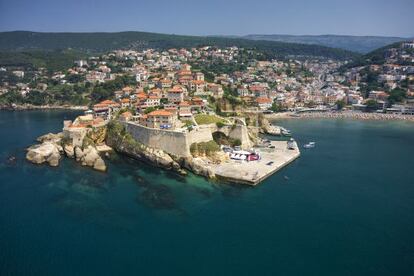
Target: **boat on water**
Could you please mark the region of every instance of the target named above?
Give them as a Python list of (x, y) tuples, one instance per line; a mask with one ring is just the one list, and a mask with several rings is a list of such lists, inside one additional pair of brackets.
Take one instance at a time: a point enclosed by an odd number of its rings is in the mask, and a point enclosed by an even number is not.
[(306, 144), (302, 147), (309, 149), (307, 148), (314, 148), (316, 144), (315, 142), (310, 142)]
[(290, 137), (291, 135), (291, 131), (282, 127), (280, 127), (281, 134), (284, 136), (286, 136)]

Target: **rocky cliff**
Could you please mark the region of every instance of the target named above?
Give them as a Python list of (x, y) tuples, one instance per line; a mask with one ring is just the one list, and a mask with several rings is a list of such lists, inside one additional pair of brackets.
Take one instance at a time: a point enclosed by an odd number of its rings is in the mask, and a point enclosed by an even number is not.
[(144, 145), (139, 142), (132, 137), (125, 129), (124, 125), (114, 121), (109, 123), (107, 127), (108, 127), (106, 139), (106, 144), (108, 145), (118, 152), (132, 157), (139, 160), (150, 163), (159, 167), (170, 169), (178, 171), (181, 171), (181, 167), (170, 155), (159, 149), (152, 148)]

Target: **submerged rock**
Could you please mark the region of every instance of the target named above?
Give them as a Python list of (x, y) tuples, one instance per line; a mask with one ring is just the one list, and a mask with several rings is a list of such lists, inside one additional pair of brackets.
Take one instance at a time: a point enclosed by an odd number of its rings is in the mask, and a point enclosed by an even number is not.
[(5, 163), (8, 165), (15, 165), (17, 161), (17, 158), (14, 156), (12, 155), (8, 157)]
[(171, 189), (164, 185), (160, 185), (151, 185), (145, 188), (139, 196), (139, 201), (152, 208), (168, 210), (177, 209), (177, 204), (175, 196)]

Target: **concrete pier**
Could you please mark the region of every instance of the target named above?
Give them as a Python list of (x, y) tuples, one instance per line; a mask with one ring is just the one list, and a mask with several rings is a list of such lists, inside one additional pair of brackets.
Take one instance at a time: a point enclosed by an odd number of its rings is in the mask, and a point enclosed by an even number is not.
[[(292, 150), (287, 148), (287, 141), (272, 141), (271, 144), (275, 147), (274, 149), (268, 148), (259, 148), (258, 150), (261, 155), (261, 160), (248, 162), (246, 161), (241, 161), (231, 160), (221, 164), (212, 166), (215, 173), (218, 178), (223, 178), (231, 182), (242, 183), (240, 184), (256, 185), (296, 159), (300, 156), (300, 151), (298, 147)], [(271, 164), (268, 162), (274, 162)]]

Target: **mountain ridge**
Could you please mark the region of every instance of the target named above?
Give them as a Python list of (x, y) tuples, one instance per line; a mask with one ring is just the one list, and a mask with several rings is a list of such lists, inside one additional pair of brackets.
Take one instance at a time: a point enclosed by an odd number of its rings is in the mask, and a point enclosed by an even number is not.
[(275, 34), (249, 34), (247, 35), (237, 36), (242, 38), (254, 40), (264, 40), (284, 42), (309, 44), (318, 45), (347, 50), (364, 54), (368, 53), (374, 50), (396, 42), (408, 40), (413, 38), (400, 37), (374, 36), (332, 35), (334, 34), (314, 35), (297, 35)]

